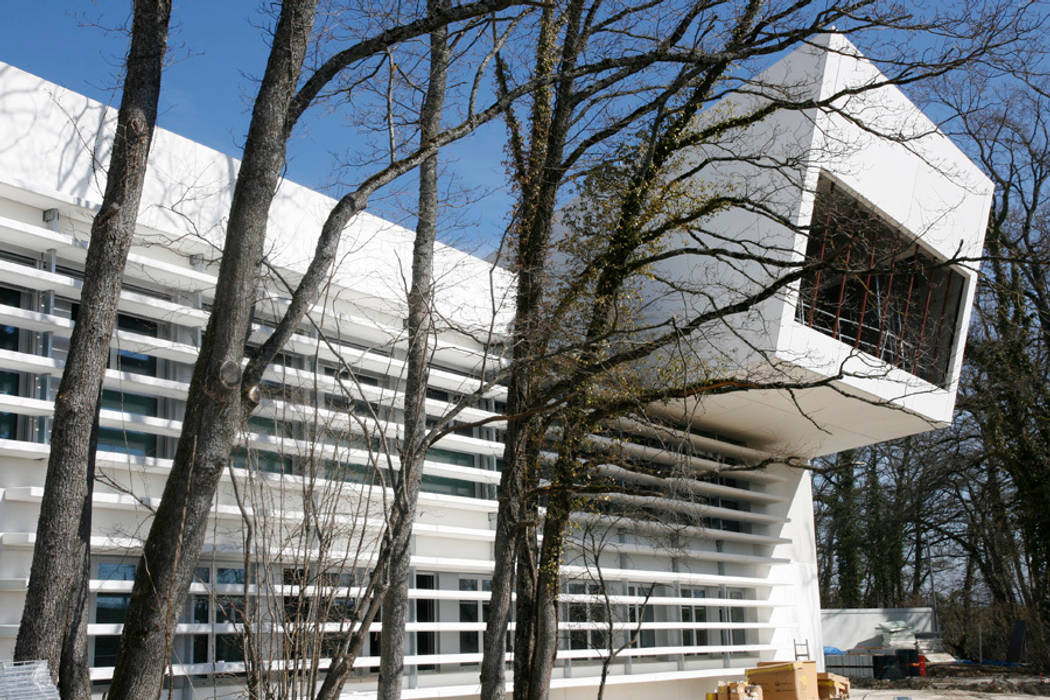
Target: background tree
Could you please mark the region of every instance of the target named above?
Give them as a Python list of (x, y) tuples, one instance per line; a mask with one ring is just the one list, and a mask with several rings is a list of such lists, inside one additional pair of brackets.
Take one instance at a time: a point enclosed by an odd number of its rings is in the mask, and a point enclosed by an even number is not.
[[(938, 608), (943, 612), (946, 641), (955, 652), (974, 659), (980, 655), (977, 640), (980, 627), (984, 658), (1005, 658), (1009, 629), (1015, 619), (1027, 621), (1028, 659), (1044, 666), (1048, 657), (1048, 556), (1046, 416), (1047, 340), (1046, 330), (1047, 244), (1045, 188), (1048, 159), (1045, 48), (1039, 40), (989, 54), (983, 62), (936, 84), (932, 97), (945, 108), (947, 132), (966, 149), (997, 186), (986, 239), (986, 251), (961, 382), (955, 425), (939, 436), (878, 447), (886, 464), (899, 463), (904, 467), (896, 477), (886, 470), (874, 481), (882, 487), (863, 504), (858, 515), (867, 522), (894, 523), (880, 533), (893, 532), (894, 548), (908, 553), (900, 574), (879, 562), (871, 547), (863, 555), (874, 584), (876, 571), (887, 571), (878, 578), (897, 585), (870, 600), (895, 606), (920, 597), (921, 583), (936, 575)], [(840, 499), (825, 480), (825, 513), (831, 513)], [(829, 544), (835, 518), (829, 518), (822, 539)], [(836, 596), (842, 580), (829, 576), (834, 583), (826, 595)]]

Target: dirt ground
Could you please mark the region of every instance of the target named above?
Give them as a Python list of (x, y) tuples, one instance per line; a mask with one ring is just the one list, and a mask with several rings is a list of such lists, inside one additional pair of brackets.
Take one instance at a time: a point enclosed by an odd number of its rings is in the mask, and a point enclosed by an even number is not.
[(851, 693), (850, 700), (896, 700), (900, 698), (910, 698), (910, 700), (1032, 700), (1033, 695), (1018, 691), (1002, 692), (981, 691), (970, 689), (942, 689), (930, 687), (923, 689), (872, 689), (854, 688)]
[(991, 666), (931, 667), (929, 676), (891, 681), (863, 680), (854, 681), (849, 700), (894, 700), (898, 698), (908, 698), (914, 700), (1033, 700), (1033, 696), (1050, 696), (1050, 678), (1042, 678), (1036, 674), (1025, 673), (1022, 669), (1009, 669)]

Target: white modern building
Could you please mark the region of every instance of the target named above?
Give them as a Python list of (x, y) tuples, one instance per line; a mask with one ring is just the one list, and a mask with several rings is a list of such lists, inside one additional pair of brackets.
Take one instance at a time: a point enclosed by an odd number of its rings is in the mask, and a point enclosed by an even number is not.
[[(718, 185), (762, 195), (783, 223), (741, 209), (721, 213), (708, 227), (741, 250), (761, 246), (790, 263), (846, 252), (874, 270), (861, 274), (809, 273), (720, 329), (711, 328), (698, 352), (730, 375), (828, 384), (794, 391), (745, 391), (661, 408), (666, 430), (624, 423), (635, 456), (694, 477), (661, 507), (675, 512), (674, 542), (658, 518), (581, 516), (580, 536), (601, 539), (602, 592), (587, 547), (568, 555), (555, 698), (592, 697), (609, 633), (637, 638), (615, 658), (608, 692), (614, 697), (692, 697), (759, 660), (792, 658), (802, 642), (817, 659), (822, 646), (809, 473), (782, 464), (943, 426), (950, 420), (975, 280), (972, 268), (954, 261), (980, 253), (991, 183), (893, 86), (843, 100), (843, 110), (874, 129), (826, 111), (781, 114), (731, 138), (756, 158), (718, 171)], [(187, 604), (178, 613), (171, 681), (179, 698), (236, 697), (244, 668), (241, 636), (246, 596), (268, 625), (266, 639), (289, 654), (323, 654), (325, 639), (310, 641), (300, 628), (334, 634), (368, 563), (385, 493), (374, 477), (394, 466), (403, 362), (404, 270), (410, 257), (411, 231), (364, 214), (353, 223), (325, 299), (268, 375), (268, 395), (231, 460), (230, 478), (216, 498), (213, 526)], [(115, 111), (11, 66), (0, 66), (0, 659), (11, 657), (24, 598), (46, 463), (52, 402), (76, 312), (91, 218), (101, 198)], [(237, 161), (161, 129), (155, 138), (136, 244), (130, 257), (103, 398), (94, 517), (91, 619), (92, 674), (100, 696), (110, 675), (138, 548), (170, 464), (196, 348), (214, 299), (216, 264)], [(410, 624), (406, 698), (475, 696), (499, 482), (500, 428), (496, 425), (451, 433), (429, 455), (413, 547), (415, 618)], [(427, 407), (436, 419), (496, 361), (479, 339), (506, 326), (513, 279), (479, 259), (443, 246), (438, 253), (439, 309), (451, 326), (439, 335)], [(834, 52), (803, 48), (761, 75), (755, 90), (787, 89), (826, 98), (847, 86), (880, 79), (876, 70), (833, 36)], [(271, 213), (269, 262), (289, 278), (304, 268), (331, 199), (285, 181)], [(711, 256), (663, 270), (681, 283), (717, 284), (722, 296), (664, 298), (659, 308), (688, 314), (704, 304), (731, 301), (769, 281), (772, 267), (738, 267)], [(372, 638), (347, 692), (366, 697), (374, 690), (379, 644)], [(257, 343), (282, 305), (277, 283), (259, 290)], [(504, 395), (497, 386), (458, 417), (469, 422), (500, 412)], [(242, 517), (252, 517), (266, 544), (244, 542)], [(788, 171), (763, 168), (761, 159), (796, 158)], [(326, 528), (305, 528), (304, 497)], [(879, 127), (902, 138), (876, 137)]]

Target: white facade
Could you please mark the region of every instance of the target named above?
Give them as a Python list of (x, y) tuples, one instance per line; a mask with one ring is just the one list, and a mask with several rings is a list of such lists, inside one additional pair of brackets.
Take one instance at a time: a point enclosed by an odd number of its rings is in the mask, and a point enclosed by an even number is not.
[[(582, 531), (607, 523), (600, 560), (617, 615), (616, 633), (640, 629), (638, 641), (615, 659), (609, 692), (615, 697), (691, 697), (761, 659), (794, 658), (795, 642), (806, 640), (815, 656), (822, 647), (809, 473), (775, 465), (696, 481), (672, 508), (690, 520), (670, 547), (666, 530), (638, 520), (581, 518)], [(11, 656), (22, 608), (46, 463), (48, 422), (77, 298), (90, 221), (101, 195), (115, 111), (0, 63), (0, 393), (0, 659)], [(165, 131), (156, 132), (136, 243), (130, 258), (106, 384), (98, 468), (108, 477), (96, 485), (91, 624), (94, 678), (103, 690), (138, 547), (170, 462), (197, 344), (213, 299), (215, 264), (237, 162)], [(370, 456), (369, 439), (396, 438), (402, 374), (404, 271), (409, 269), (411, 232), (367, 214), (352, 223), (331, 288), (314, 317), (336, 344), (327, 347), (307, 328), (292, 340), (283, 364), (268, 373), (272, 393), (245, 436), (230, 473), (260, 496), (254, 506), (275, 533), (286, 535), (302, 522), (303, 465), (322, 463), (324, 484), (339, 494), (331, 522), (365, 542), (361, 558), (346, 565), (339, 594), (353, 597), (354, 570), (366, 568), (383, 492), (356, 482)], [(498, 424), (442, 438), (428, 463), (413, 547), (415, 620), (409, 623), (408, 698), (476, 695), (479, 640), (491, 562), (500, 435)], [(736, 394), (702, 406), (702, 415), (658, 449), (639, 428), (633, 450), (660, 464), (687, 464), (700, 470), (770, 461), (786, 451), (803, 458), (921, 430), (949, 418), (963, 340), (957, 337), (948, 385), (936, 388), (895, 368), (839, 381), (841, 391), (889, 399), (907, 411), (833, 396), (828, 440), (785, 410), (783, 397)], [(937, 152), (977, 184), (969, 190), (928, 168), (929, 159), (890, 147), (877, 158), (892, 159), (893, 177), (858, 153), (851, 164), (807, 159), (802, 188), (784, 192), (784, 204), (799, 222), (809, 216), (819, 171), (825, 171), (906, 231), (921, 231), (922, 245), (947, 259), (960, 239), (967, 251), (979, 250), (989, 187), (951, 145), (938, 136)], [(221, 488), (197, 583), (179, 617), (172, 670), (182, 697), (213, 697), (213, 687), (235, 694), (237, 621), (229, 605), (245, 594), (262, 601), (262, 587), (246, 585), (240, 511), (229, 483)], [(506, 273), (457, 250), (440, 246), (438, 308), (449, 322), (436, 353), (427, 412), (439, 417), (457, 392), (474, 390), (486, 354), (478, 338), (506, 326), (512, 281)], [(579, 550), (566, 556), (562, 646), (554, 680), (555, 698), (593, 695), (607, 622), (596, 610), (601, 601)], [(843, 359), (857, 361), (854, 349), (795, 320), (798, 285), (760, 307), (759, 326), (739, 328), (808, 377)], [(271, 214), (269, 260), (292, 278), (305, 264), (332, 199), (285, 181)], [(767, 76), (811, 74), (824, 95), (867, 63), (802, 51), (777, 64)], [(251, 573), (295, 595), (294, 575), (297, 552), (272, 554)], [(802, 144), (851, 129), (822, 117), (780, 125)], [(379, 646), (372, 639), (348, 692), (372, 693)], [(745, 236), (797, 236), (736, 215), (717, 224)], [(473, 421), (498, 411), (504, 396), (497, 387), (461, 417)], [(281, 293), (270, 289), (259, 306), (260, 324), (281, 308)], [(340, 358), (353, 369), (347, 398), (339, 393)], [(964, 270), (968, 283), (958, 320), (965, 329), (973, 276)], [(917, 111), (889, 87), (889, 101), (918, 120)], [(787, 237), (780, 247), (804, 258), (806, 242)], [(934, 218), (920, 204), (958, 205)], [(679, 270), (678, 274), (723, 275), (715, 268)], [(737, 353), (740, 372), (754, 360)], [(829, 400), (824, 389), (803, 401)]]
[[(938, 313), (944, 309), (926, 310), (945, 329), (953, 326), (955, 334), (941, 359), (948, 360), (944, 382), (930, 382), (866, 352), (867, 343), (842, 342), (797, 313), (802, 301), (797, 281), (745, 313), (731, 317), (724, 328), (709, 328), (698, 352), (713, 366), (743, 379), (812, 382), (842, 374), (834, 386), (796, 391), (753, 391), (706, 399), (697, 408), (703, 422), (724, 433), (776, 452), (813, 457), (943, 427), (950, 422), (993, 187), (989, 179), (843, 36), (828, 35), (815, 45), (796, 50), (753, 79), (748, 97), (732, 96), (708, 112), (719, 118), (744, 115), (767, 104), (769, 99), (831, 101), (834, 109), (780, 111), (742, 130), (728, 133), (700, 154), (715, 158), (732, 153), (730, 164), (710, 166), (698, 184), (714, 193), (747, 197), (768, 207), (768, 214), (737, 206), (719, 213), (706, 226), (710, 246), (775, 258), (789, 267), (735, 261), (727, 257), (678, 257), (659, 272), (680, 285), (716, 290), (713, 303), (728, 305), (756, 292), (804, 263), (820, 183), (832, 183), (899, 237), (902, 256), (917, 249), (936, 263), (954, 262), (955, 294), (962, 290), (956, 313), (941, 324)], [(671, 295), (660, 311), (678, 312), (682, 318), (713, 305), (705, 295)], [(875, 266), (892, 262), (892, 251), (879, 251)], [(869, 307), (865, 327), (878, 324), (875, 312)]]

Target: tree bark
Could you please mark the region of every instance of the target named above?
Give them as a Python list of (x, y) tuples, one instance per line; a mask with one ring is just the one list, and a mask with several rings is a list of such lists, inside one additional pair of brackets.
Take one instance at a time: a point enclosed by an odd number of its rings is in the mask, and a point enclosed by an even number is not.
[(515, 685), (515, 696), (530, 700), (546, 700), (549, 695), (550, 682), (557, 654), (560, 587), (560, 567), (563, 557), (566, 532), (572, 510), (574, 480), (572, 476), (579, 434), (574, 427), (567, 427), (568, 444), (554, 466), (543, 526), (543, 541), (541, 546), (534, 592), (532, 657), (527, 676), (527, 696), (518, 696), (517, 681)]
[[(512, 341), (513, 366), (508, 383), (508, 414), (526, 416), (532, 407), (532, 397), (538, 369), (534, 362), (540, 353), (544, 328), (541, 308), (546, 280), (546, 261), (557, 194), (564, 172), (562, 158), (572, 111), (571, 96), (573, 81), (567, 74), (580, 53), (575, 33), (566, 37), (559, 53), (557, 48), (558, 24), (553, 4), (544, 6), (536, 55), (536, 76), (543, 77), (554, 75), (560, 57), (562, 76), (553, 86), (537, 90), (532, 100), (529, 153), (516, 176), (520, 189), (520, 220), (513, 241), (518, 280)], [(542, 436), (535, 417), (508, 419), (494, 547), (494, 568), (488, 620), (486, 625), (481, 672), (482, 699), (499, 700), (505, 696), (505, 655), (512, 594), (516, 588), (518, 596), (514, 654), (515, 697), (527, 697), (533, 640), (531, 610), (536, 578), (536, 507), (530, 482), (535, 482)], [(572, 14), (577, 19), (582, 11), (582, 2), (571, 2)]]
[[(406, 380), (404, 402), (404, 433), (400, 453), (400, 470), (395, 484), (394, 529), (391, 541), (392, 555), (389, 564), (389, 585), (385, 593), (382, 612), (381, 654), (377, 699), (382, 700), (400, 700), (404, 670), (405, 638), (411, 570), (411, 540), (428, 441), (425, 404), (429, 371), (430, 337), (434, 333), (433, 313), (434, 291), (433, 263), (438, 211), (438, 156), (436, 152), (423, 161), (420, 168), (417, 227), (413, 247), (411, 288), (408, 295), (408, 342)], [(448, 28), (442, 25), (430, 34), (430, 64), (428, 85), (420, 113), (420, 147), (424, 146), (440, 133), (449, 61)], [(428, 14), (432, 15), (447, 9), (449, 0), (427, 0)]]
[(260, 263), (263, 257), (269, 207), (274, 196), (285, 159), (287, 114), (297, 86), (316, 11), (317, 0), (288, 0), (282, 4), (264, 77), (255, 102), (242, 163), (236, 181), (215, 297), (217, 302), (209, 319), (188, 394), (186, 411), (173, 465), (140, 559), (109, 695), (110, 700), (144, 700), (158, 697), (179, 608), (186, 594), (205, 534), (214, 494), (243, 418), (240, 365), (251, 318)]
[(56, 399), (49, 457), (26, 601), (14, 653), (15, 660), (44, 659), (59, 682), (64, 700), (90, 698), (86, 641), (87, 582), (90, 576), (90, 545), (94, 439), (101, 385), (108, 359), (125, 264), (132, 242), (155, 122), (171, 8), (170, 0), (137, 0), (134, 4), (131, 41), (121, 102), (102, 206), (93, 221), (78, 315)]

